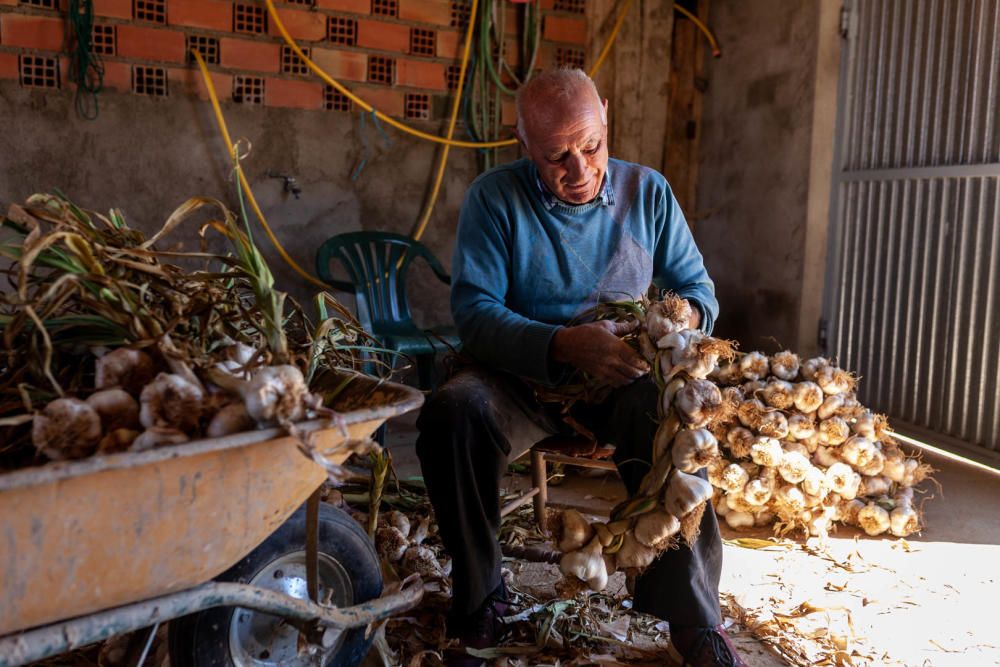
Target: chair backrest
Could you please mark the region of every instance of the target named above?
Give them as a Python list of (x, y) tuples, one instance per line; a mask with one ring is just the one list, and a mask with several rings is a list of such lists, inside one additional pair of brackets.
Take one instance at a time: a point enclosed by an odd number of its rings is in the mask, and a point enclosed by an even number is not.
[[(353, 291), (357, 301), (358, 319), (367, 330), (375, 334), (383, 334), (414, 327), (406, 295), (406, 276), (409, 265), (417, 257), (423, 257), (437, 277), (449, 285), (450, 279), (437, 259), (425, 245), (406, 236), (388, 232), (365, 231), (340, 234), (327, 240), (316, 253), (316, 274), (325, 282), (342, 291)], [(333, 260), (339, 261), (349, 275), (349, 282), (334, 279), (330, 267)]]

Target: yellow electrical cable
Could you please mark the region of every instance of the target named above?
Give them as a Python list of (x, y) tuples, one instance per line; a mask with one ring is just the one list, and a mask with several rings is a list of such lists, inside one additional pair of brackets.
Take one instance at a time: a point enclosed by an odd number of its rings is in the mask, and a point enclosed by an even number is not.
[(633, 0), (624, 0), (622, 7), (619, 13), (610, 35), (598, 57), (592, 66), (588, 74), (592, 78), (599, 70), (611, 49), (624, 22), (626, 16), (631, 6)]
[[(454, 92), (452, 111), (446, 138), (451, 142), (461, 106), (461, 99), (464, 86), (478, 6), (478, 0), (472, 0), (465, 39), (457, 86)], [(441, 147), (442, 152), (430, 197), (419, 222), (411, 235), (416, 240), (420, 240), (428, 224), (440, 190), (451, 146), (449, 142)]]
[(721, 57), (721, 50), (715, 37), (713, 32), (696, 16), (691, 12), (675, 2), (674, 8), (693, 22), (706, 37), (712, 48), (713, 57)]
[[(284, 261), (297, 273), (310, 282), (325, 289), (330, 288), (326, 283), (312, 276), (299, 266), (287, 253), (270, 228), (254, 196), (240, 164), (236, 162), (237, 174), (253, 210), (260, 221), (268, 237)], [(219, 128), (226, 143), (227, 149), (231, 160), (236, 160), (236, 148), (231, 139), (217, 96), (213, 82), (200, 51), (196, 49), (191, 49), (192, 54), (196, 60), (204, 79)]]

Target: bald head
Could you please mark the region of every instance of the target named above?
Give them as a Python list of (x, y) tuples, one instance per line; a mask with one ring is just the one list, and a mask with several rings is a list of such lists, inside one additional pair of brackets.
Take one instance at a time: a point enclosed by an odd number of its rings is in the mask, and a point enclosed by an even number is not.
[(600, 194), (608, 164), (607, 135), (607, 102), (601, 99), (592, 80), (580, 69), (559, 69), (544, 72), (533, 78), (520, 89), (517, 98), (517, 135), (528, 155), (537, 168), (540, 177), (551, 193), (564, 202), (575, 205), (588, 203)]
[(523, 142), (527, 143), (527, 135), (539, 125), (547, 125), (560, 116), (588, 110), (592, 110), (598, 114), (601, 123), (606, 125), (607, 121), (605, 106), (592, 79), (583, 70), (575, 68), (560, 68), (545, 71), (532, 78), (518, 90), (516, 99), (517, 115), (517, 132)]

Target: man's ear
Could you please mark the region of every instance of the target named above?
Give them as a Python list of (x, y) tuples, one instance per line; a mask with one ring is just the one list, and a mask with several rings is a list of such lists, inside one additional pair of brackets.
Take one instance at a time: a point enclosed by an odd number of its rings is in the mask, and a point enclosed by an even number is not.
[(605, 123), (607, 124), (608, 109), (609, 105), (608, 98), (604, 98), (603, 101), (603, 108), (605, 119)]
[(526, 141), (521, 132), (516, 125), (513, 132), (519, 143), (524, 152), (527, 153), (528, 149)]

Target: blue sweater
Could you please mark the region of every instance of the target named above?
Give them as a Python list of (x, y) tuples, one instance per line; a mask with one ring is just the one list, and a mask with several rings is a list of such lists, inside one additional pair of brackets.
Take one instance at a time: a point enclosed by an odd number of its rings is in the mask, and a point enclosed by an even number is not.
[(489, 366), (550, 385), (566, 373), (549, 358), (551, 338), (560, 327), (599, 302), (640, 298), (652, 284), (687, 298), (701, 310), (703, 331), (710, 332), (719, 309), (713, 286), (679, 206), (663, 176), (649, 168), (611, 158), (601, 195), (590, 203), (572, 206), (553, 197), (541, 182), (534, 164), (528, 158), (494, 168), (478, 177), (469, 188), (461, 210), (452, 270), (451, 308), (465, 351)]

